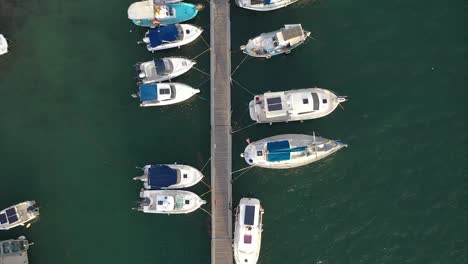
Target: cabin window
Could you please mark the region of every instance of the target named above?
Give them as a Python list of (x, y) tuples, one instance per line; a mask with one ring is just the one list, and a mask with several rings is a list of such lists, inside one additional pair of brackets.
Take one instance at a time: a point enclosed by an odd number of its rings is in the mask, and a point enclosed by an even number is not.
[(186, 178), (189, 176), (187, 174), (183, 174), (183, 178), (187, 179)]
[(190, 34), (190, 30), (188, 29), (186, 30), (185, 31), (186, 34)]
[(308, 104), (309, 102), (307, 98), (304, 98), (303, 100), (303, 104)]
[(322, 101), (324, 105), (325, 104), (327, 103), (327, 99), (323, 99)]
[(190, 200), (185, 200), (185, 204), (188, 205), (190, 204)]
[(170, 94), (170, 89), (163, 88), (162, 90), (161, 88), (159, 93), (162, 95), (166, 94)]
[(158, 205), (163, 205), (163, 201), (158, 201)]
[(257, 152), (257, 156), (262, 156), (263, 154), (264, 153), (260, 150), (258, 151)]

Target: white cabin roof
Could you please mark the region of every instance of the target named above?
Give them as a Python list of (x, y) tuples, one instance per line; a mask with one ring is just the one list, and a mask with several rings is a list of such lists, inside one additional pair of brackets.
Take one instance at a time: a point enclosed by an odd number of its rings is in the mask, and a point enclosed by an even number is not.
[(5, 37), (1, 34), (0, 35), (0, 55), (4, 54), (8, 52), (8, 43)]
[(156, 207), (158, 211), (169, 211), (174, 209), (175, 205), (175, 201), (173, 196), (159, 195), (157, 195), (156, 198)]

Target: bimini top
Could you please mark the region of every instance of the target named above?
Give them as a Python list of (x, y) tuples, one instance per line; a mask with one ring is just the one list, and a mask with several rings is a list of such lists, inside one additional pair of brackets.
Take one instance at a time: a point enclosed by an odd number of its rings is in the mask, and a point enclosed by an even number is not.
[(291, 158), (291, 153), (294, 152), (298, 152), (306, 150), (307, 147), (303, 146), (304, 147), (299, 147), (291, 148), (289, 142), (290, 141), (284, 140), (282, 141), (271, 142), (267, 143), (267, 155), (268, 161), (281, 161), (290, 160)]
[(169, 186), (177, 183), (177, 171), (165, 165), (152, 165), (148, 170), (148, 184), (152, 190), (153, 189), (166, 187), (170, 187)]
[(173, 65), (171, 61), (169, 60), (159, 59), (155, 59), (154, 61), (156, 72), (159, 76), (161, 76), (169, 74), (173, 71)]
[(5, 213), (0, 214), (0, 225), (7, 224), (7, 223), (12, 224), (13, 224), (19, 221), (19, 218), (17, 214), (16, 208), (12, 207), (13, 208), (7, 208), (9, 209), (5, 210)]
[(159, 46), (165, 42), (172, 42), (178, 40), (178, 29), (176, 25), (167, 25), (169, 26), (165, 26), (154, 29), (149, 30), (150, 45), (154, 48), (155, 47)]
[(142, 84), (140, 87), (140, 100), (141, 102), (148, 101), (153, 101), (158, 99), (158, 97), (157, 84), (153, 83), (151, 84)]

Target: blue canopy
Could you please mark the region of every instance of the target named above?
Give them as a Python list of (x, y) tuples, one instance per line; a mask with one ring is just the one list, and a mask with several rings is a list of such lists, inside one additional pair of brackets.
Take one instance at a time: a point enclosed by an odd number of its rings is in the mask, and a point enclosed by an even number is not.
[(148, 185), (149, 185), (151, 189), (156, 189), (165, 187), (169, 187), (169, 186), (177, 183), (177, 171), (165, 165), (154, 165), (149, 168), (148, 173)]
[(169, 25), (167, 26), (159, 27), (155, 29), (151, 29), (149, 32), (150, 43), (151, 47), (156, 47), (160, 45), (164, 42), (170, 42), (174, 41), (178, 39), (178, 30), (176, 26), (174, 25)]
[(289, 141), (285, 140), (284, 141), (280, 141), (272, 142), (267, 143), (268, 159), (270, 161), (279, 161), (290, 160), (291, 151), (292, 152), (297, 152), (306, 150), (306, 146), (301, 147), (291, 148), (290, 147)]
[(144, 84), (140, 85), (140, 102), (149, 101), (157, 100), (157, 84), (153, 84)]
[(271, 0), (264, 0), (264, 4), (267, 5), (269, 5), (271, 2)]

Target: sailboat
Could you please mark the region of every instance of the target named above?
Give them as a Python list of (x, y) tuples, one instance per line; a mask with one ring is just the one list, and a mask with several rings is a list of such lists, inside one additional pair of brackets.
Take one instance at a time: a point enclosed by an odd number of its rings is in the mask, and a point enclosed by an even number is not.
[(286, 25), (282, 28), (278, 30), (262, 34), (254, 38), (249, 40), (247, 44), (240, 47), (240, 48), (244, 53), (253, 57), (260, 57), (269, 59), (273, 56), (285, 53), (288, 54), (295, 48), (304, 43), (307, 38), (311, 33), (307, 31), (303, 30), (301, 24), (293, 24), (289, 25)]
[(258, 199), (252, 198), (242, 198), (236, 210), (234, 237), (233, 247), (234, 257), (236, 264), (245, 264), (243, 263), (253, 264), (257, 263), (259, 256), (261, 245), (263, 215), (264, 211)]
[(8, 42), (6, 38), (1, 34), (0, 35), (0, 55), (6, 54), (8, 51)]
[(271, 11), (279, 9), (285, 7), (298, 1), (299, 0), (236, 0), (236, 3), (239, 7), (255, 11)]
[(179, 23), (189, 20), (195, 17), (199, 11), (199, 7), (189, 3), (173, 3), (161, 4), (157, 3), (153, 0), (146, 0), (133, 3), (128, 9), (128, 18), (132, 20), (134, 24), (139, 26), (146, 27), (155, 27), (161, 25), (167, 25)]
[(188, 191), (178, 190), (142, 190), (140, 193), (140, 198), (142, 198), (138, 208), (134, 208), (145, 213), (170, 214), (185, 214), (193, 212), (207, 202), (203, 200), (198, 196), (194, 193)]
[(27, 201), (11, 206), (1, 211), (0, 212), (0, 230), (8, 230), (18, 226), (22, 226), (26, 225), (28, 227), (32, 220), (36, 219), (39, 215), (39, 209), (36, 205), (36, 201)]
[(133, 178), (135, 180), (139, 180), (144, 182), (144, 189), (178, 189), (191, 187), (201, 181), (204, 175), (198, 170), (193, 167), (187, 165), (177, 164), (159, 164), (155, 165), (147, 165), (142, 168), (144, 175)]
[(320, 88), (308, 88), (303, 89), (275, 92), (270, 92), (259, 95), (255, 95), (253, 100), (249, 103), (249, 110), (251, 119), (259, 123), (268, 123), (281, 122), (300, 121), (320, 118), (328, 115), (336, 109), (340, 103), (347, 101), (347, 98), (343, 96), (338, 96), (334, 93), (328, 90)]
[(336, 140), (331, 140), (319, 137), (315, 137), (315, 132), (314, 135), (288, 134), (280, 135), (266, 138), (249, 144), (241, 155), (249, 165), (274, 169), (285, 169), (297, 167), (309, 164), (324, 158), (336, 152), (347, 145)]

